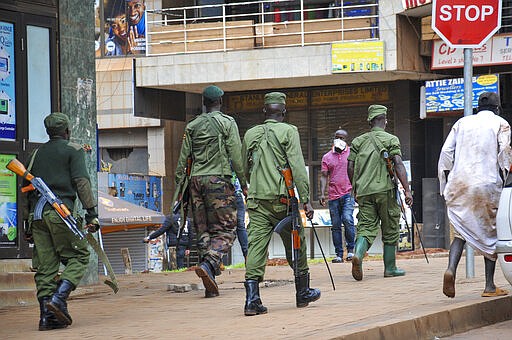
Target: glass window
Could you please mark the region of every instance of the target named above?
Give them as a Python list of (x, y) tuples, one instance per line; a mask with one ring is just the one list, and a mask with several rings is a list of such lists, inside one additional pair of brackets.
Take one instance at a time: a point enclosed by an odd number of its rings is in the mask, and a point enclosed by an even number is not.
[(27, 61), (28, 99), (29, 141), (39, 143), (47, 141), (48, 139), (43, 123), (44, 117), (51, 113), (51, 80), (50, 57), (50, 32), (49, 28), (27, 25)]

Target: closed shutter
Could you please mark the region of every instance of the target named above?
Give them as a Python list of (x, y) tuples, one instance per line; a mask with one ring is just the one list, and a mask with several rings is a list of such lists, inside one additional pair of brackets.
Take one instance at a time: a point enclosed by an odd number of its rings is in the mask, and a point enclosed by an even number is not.
[[(141, 272), (147, 269), (147, 244), (142, 242), (143, 239), (146, 235), (146, 228), (138, 228), (124, 231), (111, 233), (103, 235), (103, 246), (106, 253), (116, 274), (125, 274), (125, 269), (123, 259), (121, 253), (121, 248), (128, 248), (132, 263), (132, 269), (133, 273)], [(103, 264), (100, 259), (98, 269), (100, 273), (104, 273)]]

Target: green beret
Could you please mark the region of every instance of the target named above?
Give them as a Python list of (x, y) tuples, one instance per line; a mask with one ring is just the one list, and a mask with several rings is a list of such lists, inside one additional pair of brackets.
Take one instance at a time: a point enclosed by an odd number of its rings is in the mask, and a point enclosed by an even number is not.
[(44, 119), (44, 124), (47, 132), (49, 136), (59, 135), (65, 132), (66, 129), (69, 128), (69, 118), (64, 114), (60, 112), (53, 112)]
[(376, 117), (382, 115), (386, 115), (387, 113), (387, 107), (386, 107), (382, 105), (370, 105), (368, 109), (368, 117), (367, 121), (369, 122), (375, 118)]
[(284, 93), (278, 92), (270, 92), (272, 93), (267, 93), (264, 98), (264, 104), (286, 104), (285, 99), (286, 101), (286, 96)]
[(212, 101), (214, 101), (220, 98), (224, 93), (224, 91), (218, 87), (214, 85), (210, 85), (204, 89), (202, 94), (203, 96), (204, 97)]

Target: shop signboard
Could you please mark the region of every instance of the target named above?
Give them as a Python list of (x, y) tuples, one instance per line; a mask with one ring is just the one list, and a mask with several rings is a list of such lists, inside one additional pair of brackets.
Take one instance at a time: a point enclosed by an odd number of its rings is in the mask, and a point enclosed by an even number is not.
[[(507, 64), (512, 64), (512, 34), (509, 33), (495, 36), (480, 47), (473, 49), (473, 65), (477, 66), (502, 65)], [(435, 70), (438, 69), (462, 68), (464, 63), (464, 57), (463, 48), (455, 48), (451, 47), (445, 42), (441, 40), (434, 40), (432, 46), (432, 56), (431, 69)]]
[(432, 0), (402, 0), (403, 8), (406, 9), (410, 9), (414, 8), (428, 4), (432, 2)]
[[(425, 86), (425, 102), (427, 116), (441, 116), (453, 114), (459, 115), (464, 109), (464, 78), (453, 78), (451, 79), (446, 79), (426, 81)], [(473, 76), (473, 87), (472, 106), (477, 107), (479, 97), (482, 92), (498, 92), (499, 86), (499, 79), (497, 74)]]
[(16, 122), (15, 87), (15, 71), (14, 48), (14, 26), (12, 23), (4, 22), (0, 22), (0, 140), (13, 141), (16, 139)]
[(384, 41), (359, 41), (357, 42), (338, 42), (332, 43), (331, 55), (332, 63), (332, 73), (348, 73), (367, 72), (384, 71)]
[(161, 177), (124, 174), (108, 174), (109, 193), (113, 196), (118, 197), (133, 204), (156, 211), (162, 212), (161, 196), (162, 198), (161, 187)]
[(16, 175), (6, 168), (7, 163), (16, 157), (14, 155), (0, 154), (0, 248), (5, 247), (16, 247), (18, 242), (17, 221), (17, 207), (16, 202), (17, 196)]

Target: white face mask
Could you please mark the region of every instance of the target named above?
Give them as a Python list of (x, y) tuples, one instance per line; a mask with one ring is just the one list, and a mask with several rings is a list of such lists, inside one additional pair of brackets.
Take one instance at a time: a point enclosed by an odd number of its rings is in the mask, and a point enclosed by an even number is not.
[(347, 145), (345, 141), (341, 139), (334, 139), (333, 143), (334, 147), (341, 150), (341, 151), (345, 150), (345, 149)]

